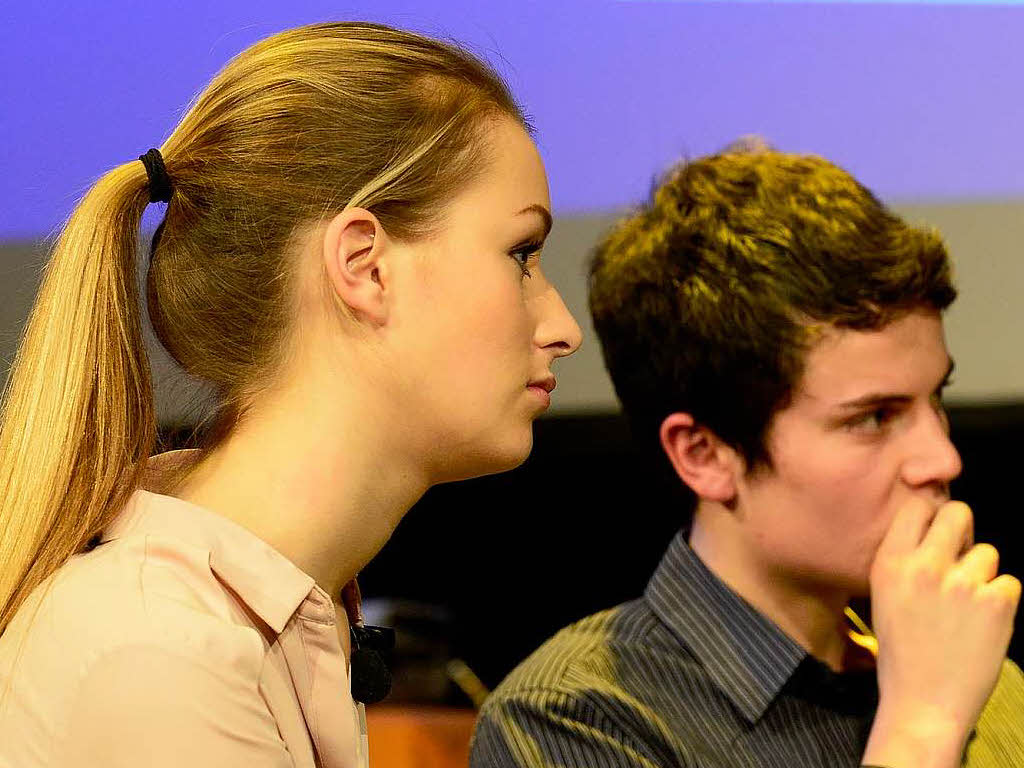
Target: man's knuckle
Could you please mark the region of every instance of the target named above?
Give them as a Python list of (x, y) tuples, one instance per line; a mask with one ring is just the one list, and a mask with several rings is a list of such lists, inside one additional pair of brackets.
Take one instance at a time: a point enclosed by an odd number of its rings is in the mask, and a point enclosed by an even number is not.
[(941, 582), (943, 574), (939, 564), (929, 559), (923, 559), (909, 563), (907, 567), (909, 581), (917, 588), (929, 588), (937, 586)]

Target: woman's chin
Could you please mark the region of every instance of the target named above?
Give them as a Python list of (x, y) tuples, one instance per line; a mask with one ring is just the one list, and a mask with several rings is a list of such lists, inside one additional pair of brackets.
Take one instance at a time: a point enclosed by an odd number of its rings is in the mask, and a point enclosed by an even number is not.
[(439, 482), (451, 482), (496, 474), (512, 470), (523, 464), (529, 456), (533, 446), (532, 429), (528, 429), (520, 439), (508, 441), (499, 445), (492, 445), (475, 452), (458, 463), (452, 462), (445, 467)]

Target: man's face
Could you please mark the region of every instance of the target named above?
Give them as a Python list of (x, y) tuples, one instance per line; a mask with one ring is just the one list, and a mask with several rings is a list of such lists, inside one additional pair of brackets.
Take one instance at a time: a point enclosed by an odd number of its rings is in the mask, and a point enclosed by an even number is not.
[(959, 456), (948, 437), (948, 423), (939, 399), (951, 368), (939, 313), (921, 309), (873, 332), (828, 328), (807, 355), (805, 373), (795, 389), (791, 405), (774, 415), (766, 441), (773, 467), (752, 472), (740, 480), (736, 510), (748, 535), (747, 545), (769, 573), (807, 588), (867, 594), (869, 566), (897, 508), (914, 495), (938, 504), (948, 498), (948, 484), (962, 470)]

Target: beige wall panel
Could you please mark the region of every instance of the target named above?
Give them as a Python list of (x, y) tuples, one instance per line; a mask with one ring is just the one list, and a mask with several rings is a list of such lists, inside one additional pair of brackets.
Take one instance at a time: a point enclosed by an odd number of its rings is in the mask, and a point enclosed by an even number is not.
[[(949, 399), (962, 404), (1024, 399), (1024, 309), (1019, 299), (1024, 283), (1024, 201), (896, 204), (895, 208), (911, 221), (933, 225), (944, 233), (954, 256), (961, 295), (947, 317), (948, 340), (958, 365)], [(555, 369), (559, 381), (552, 412), (556, 414), (615, 410), (617, 405), (587, 313), (585, 274), (588, 254), (600, 236), (616, 219), (615, 214), (558, 218), (544, 253), (545, 270), (584, 329), (585, 343), (576, 356), (557, 362)], [(33, 243), (0, 243), (0, 359), (9, 364), (34, 293), (45, 249)], [(192, 420), (200, 410), (197, 385), (179, 372), (158, 345), (150, 343), (160, 413), (163, 421)]]

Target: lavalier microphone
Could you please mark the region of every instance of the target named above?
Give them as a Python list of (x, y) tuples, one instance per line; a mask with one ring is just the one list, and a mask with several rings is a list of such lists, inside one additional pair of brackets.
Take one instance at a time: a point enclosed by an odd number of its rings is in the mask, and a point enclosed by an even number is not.
[(394, 629), (367, 625), (352, 625), (350, 629), (351, 645), (350, 667), (351, 673), (351, 695), (355, 700), (364, 704), (371, 704), (383, 700), (391, 690), (392, 677), (382, 655), (394, 649), (395, 637)]

